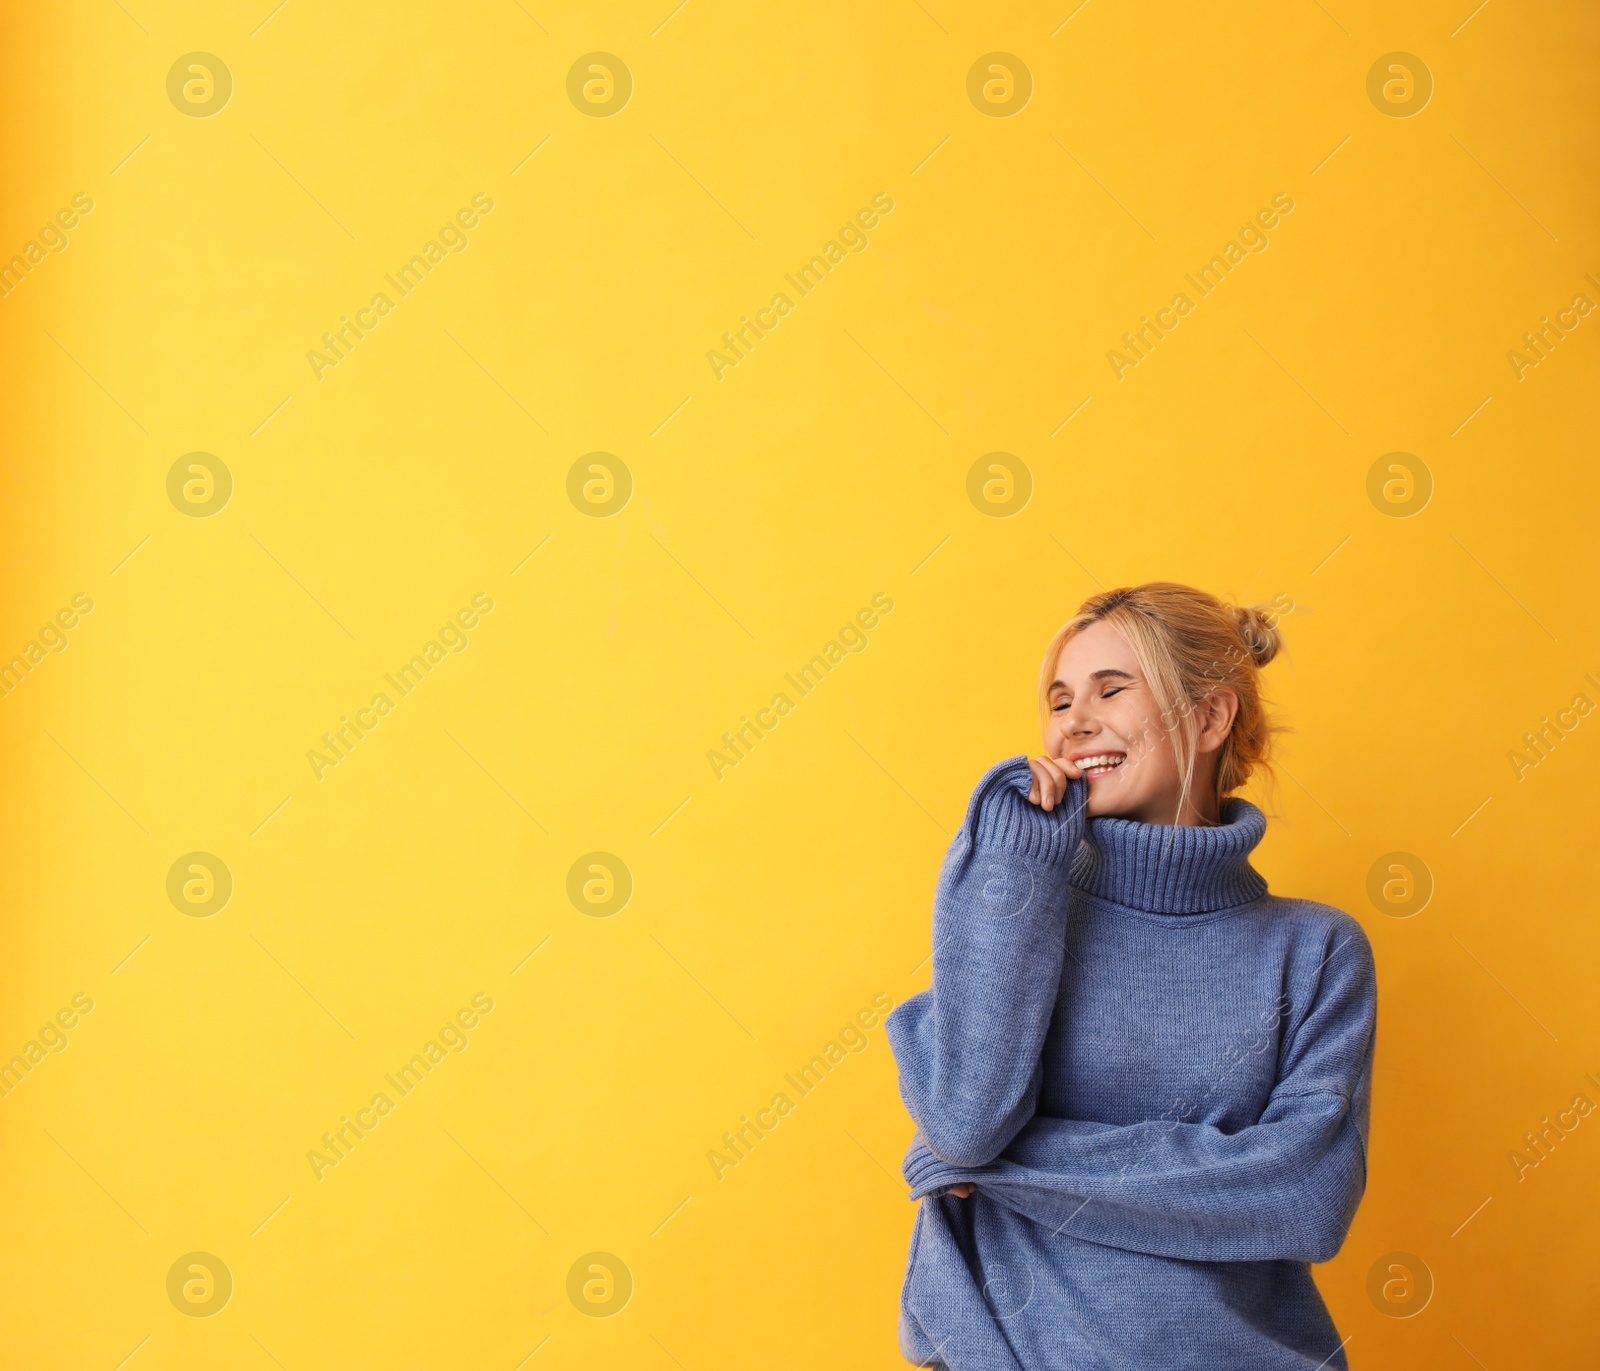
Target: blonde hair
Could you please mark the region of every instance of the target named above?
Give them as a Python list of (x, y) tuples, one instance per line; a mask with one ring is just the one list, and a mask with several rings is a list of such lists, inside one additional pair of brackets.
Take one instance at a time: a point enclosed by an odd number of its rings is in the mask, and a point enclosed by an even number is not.
[(1260, 685), (1260, 669), (1272, 661), (1282, 646), (1275, 605), (1235, 605), (1193, 587), (1171, 582), (1153, 582), (1092, 595), (1050, 640), (1040, 675), (1041, 722), (1049, 719), (1049, 692), (1062, 648), (1076, 634), (1101, 621), (1119, 630), (1133, 651), (1174, 745), (1182, 780), (1178, 810), (1182, 815), (1191, 790), (1198, 752), (1197, 706), (1220, 687), (1229, 688), (1238, 699), (1238, 711), (1219, 757), (1215, 788), (1218, 806), (1260, 769), (1271, 775), (1270, 759), (1274, 735), (1283, 730), (1268, 716)]

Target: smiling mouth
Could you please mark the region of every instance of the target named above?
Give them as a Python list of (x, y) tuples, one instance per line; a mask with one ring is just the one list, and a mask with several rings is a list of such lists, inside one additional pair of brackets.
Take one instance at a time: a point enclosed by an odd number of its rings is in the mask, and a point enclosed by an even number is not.
[(1109, 775), (1120, 767), (1126, 760), (1128, 754), (1119, 752), (1090, 755), (1079, 760), (1076, 764), (1084, 776), (1091, 780)]

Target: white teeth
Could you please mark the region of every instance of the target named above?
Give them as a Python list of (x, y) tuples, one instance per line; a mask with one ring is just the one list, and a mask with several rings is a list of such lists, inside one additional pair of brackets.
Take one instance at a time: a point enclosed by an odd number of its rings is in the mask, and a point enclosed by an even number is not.
[(1126, 755), (1105, 754), (1082, 759), (1077, 765), (1081, 771), (1098, 771), (1109, 770), (1121, 764)]

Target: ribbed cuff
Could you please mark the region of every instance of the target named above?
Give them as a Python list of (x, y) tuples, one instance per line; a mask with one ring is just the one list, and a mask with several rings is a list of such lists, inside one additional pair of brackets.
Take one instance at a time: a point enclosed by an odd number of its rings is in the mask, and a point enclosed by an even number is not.
[(902, 1172), (911, 1188), (910, 1198), (919, 1199), (961, 1183), (968, 1173), (942, 1160), (929, 1149), (919, 1133), (914, 1141), (902, 1165)]
[(1088, 783), (1081, 779), (1070, 781), (1063, 802), (1048, 813), (1027, 798), (1033, 780), (1026, 756), (1017, 756), (997, 764), (980, 779), (969, 804), (966, 827), (974, 848), (998, 848), (1051, 865), (1070, 860), (1083, 836)]

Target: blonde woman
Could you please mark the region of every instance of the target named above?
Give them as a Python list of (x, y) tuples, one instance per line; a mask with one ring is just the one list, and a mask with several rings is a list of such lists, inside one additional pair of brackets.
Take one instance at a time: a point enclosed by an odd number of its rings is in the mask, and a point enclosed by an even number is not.
[(902, 1299), (899, 1342), (908, 1361), (952, 1371), (1153, 1371), (1192, 1367), (1236, 1371), (1345, 1371), (1346, 1354), (1308, 1268), (1338, 1252), (1364, 1191), (1377, 992), (1370, 944), (1356, 920), (1323, 904), (1273, 895), (1248, 860), (1266, 829), (1260, 809), (1234, 793), (1267, 761), (1272, 733), (1258, 678), (1280, 644), (1269, 616), (1182, 585), (1155, 582), (1092, 597), (1050, 642), (1041, 679), (1044, 756), (1003, 761), (980, 780), (941, 870), (934, 906), (932, 986), (899, 1006), (887, 1021), (905, 1102), (919, 1128), (903, 1167), (919, 1205)]

